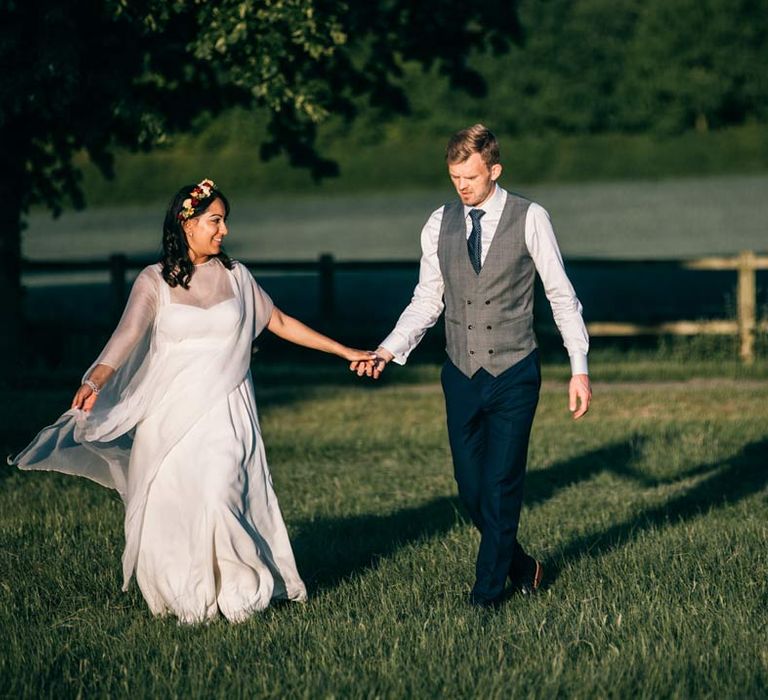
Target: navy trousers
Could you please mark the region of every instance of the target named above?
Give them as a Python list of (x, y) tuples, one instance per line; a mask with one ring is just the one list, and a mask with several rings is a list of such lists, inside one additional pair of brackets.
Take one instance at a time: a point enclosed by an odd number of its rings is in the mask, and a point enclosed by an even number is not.
[(449, 438), (460, 499), (482, 536), (476, 563), (476, 579), (472, 594), (475, 601), (492, 602), (502, 597), (507, 576), (530, 566), (530, 558), (516, 540), (523, 497), (523, 488), (530, 432), (539, 396), (541, 377), (538, 350), (530, 354), (495, 378), (482, 368), (469, 379), (449, 359), (442, 369), (441, 379), (445, 398)]

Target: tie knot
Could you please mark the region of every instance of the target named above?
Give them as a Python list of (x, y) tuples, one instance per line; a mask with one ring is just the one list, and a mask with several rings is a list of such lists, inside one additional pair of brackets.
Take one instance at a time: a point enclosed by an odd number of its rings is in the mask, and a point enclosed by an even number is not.
[(480, 209), (472, 209), (469, 213), (470, 218), (472, 219), (473, 223), (477, 223), (483, 217), (486, 212)]

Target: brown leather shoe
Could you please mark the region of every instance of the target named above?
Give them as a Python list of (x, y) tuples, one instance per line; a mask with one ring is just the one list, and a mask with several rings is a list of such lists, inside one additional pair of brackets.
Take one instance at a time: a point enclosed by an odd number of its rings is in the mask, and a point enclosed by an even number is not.
[(511, 578), (513, 589), (524, 595), (534, 595), (539, 589), (543, 579), (543, 565), (537, 560), (531, 558), (531, 566), (522, 574)]

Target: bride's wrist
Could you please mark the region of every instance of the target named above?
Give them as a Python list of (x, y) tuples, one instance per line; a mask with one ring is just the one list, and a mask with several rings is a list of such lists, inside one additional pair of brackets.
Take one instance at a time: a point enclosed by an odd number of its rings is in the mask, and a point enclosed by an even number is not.
[(103, 387), (99, 385), (94, 381), (89, 378), (83, 381), (84, 385), (89, 387), (95, 395), (99, 395)]

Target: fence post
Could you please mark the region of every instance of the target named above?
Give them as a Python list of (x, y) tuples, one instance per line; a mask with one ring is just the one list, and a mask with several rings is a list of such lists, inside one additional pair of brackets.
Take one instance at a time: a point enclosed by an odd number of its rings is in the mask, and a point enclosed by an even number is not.
[(122, 313), (126, 298), (126, 277), (127, 259), (124, 254), (112, 254), (109, 259), (109, 264), (112, 306), (112, 318), (114, 322), (118, 321)]
[(330, 254), (321, 254), (319, 258), (319, 302), (321, 318), (325, 321), (332, 321), (334, 316), (335, 309), (334, 278), (334, 257)]
[(754, 251), (742, 251), (739, 256), (738, 269), (738, 290), (737, 294), (739, 335), (740, 339), (740, 358), (744, 364), (752, 364), (754, 360), (754, 349), (756, 325), (756, 263)]

